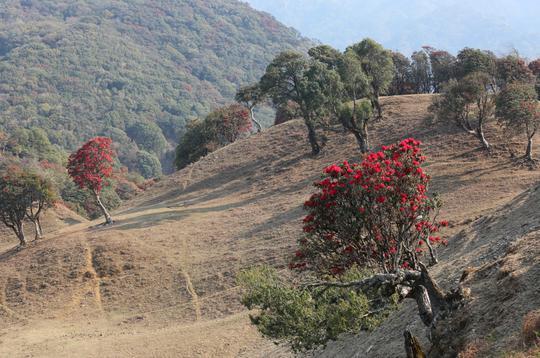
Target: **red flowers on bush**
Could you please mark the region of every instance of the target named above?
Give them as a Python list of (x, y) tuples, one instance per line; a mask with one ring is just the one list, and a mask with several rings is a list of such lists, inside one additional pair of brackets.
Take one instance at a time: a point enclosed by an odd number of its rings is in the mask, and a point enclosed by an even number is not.
[(420, 142), (410, 138), (403, 141), (396, 145), (384, 146), (380, 152), (371, 153), (359, 164), (350, 165), (347, 161), (340, 165), (329, 166), (324, 171), (325, 177), (315, 185), (319, 190), (303, 205), (308, 214), (304, 220), (304, 228), (305, 236), (299, 241), (299, 251), (303, 255), (296, 255), (290, 268), (309, 269), (325, 274), (338, 274), (354, 265), (370, 268), (378, 268), (385, 272), (392, 272), (404, 267), (417, 269), (419, 261), (427, 252), (435, 262), (434, 244), (445, 243), (441, 238), (432, 236), (441, 227), (448, 226), (448, 221), (436, 221), (440, 202), (436, 199), (428, 197), (427, 192), (430, 179), (420, 167), (426, 159), (421, 153)]

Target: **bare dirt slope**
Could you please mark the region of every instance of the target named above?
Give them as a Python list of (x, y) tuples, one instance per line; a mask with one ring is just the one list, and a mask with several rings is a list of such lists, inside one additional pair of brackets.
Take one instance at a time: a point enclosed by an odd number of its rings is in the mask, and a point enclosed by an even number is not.
[[(277, 357), (290, 355), (287, 350), (262, 339), (250, 324), (246, 313), (239, 303), (239, 291), (235, 281), (236, 271), (246, 267), (266, 262), (285, 269), (288, 257), (301, 233), (302, 204), (312, 190), (311, 184), (326, 165), (344, 160), (357, 160), (359, 156), (352, 137), (337, 133), (331, 134), (328, 146), (316, 159), (310, 156), (302, 122), (293, 121), (272, 128), (222, 149), (162, 181), (115, 213), (116, 224), (106, 228), (95, 226), (100, 222), (82, 223), (58, 230), (45, 240), (18, 252), (6, 247), (0, 254), (0, 357), (232, 357)], [(487, 136), (495, 141), (495, 154), (489, 158), (479, 149), (475, 140), (447, 125), (429, 122), (426, 111), (432, 96), (387, 97), (384, 102), (387, 119), (373, 126), (372, 141), (375, 146), (413, 136), (425, 142), (425, 150), (430, 159), (427, 169), (433, 176), (433, 189), (441, 194), (445, 204), (443, 216), (452, 222), (448, 235), (454, 235), (436, 272), (444, 284), (452, 284), (465, 267), (488, 265), (511, 246), (517, 248), (503, 266), (518, 272), (523, 269), (529, 275), (537, 272), (527, 257), (528, 243), (524, 235), (531, 235), (538, 219), (538, 203), (519, 206), (519, 200), (528, 200), (530, 192), (523, 194), (540, 180), (540, 172), (517, 166), (509, 157), (513, 151), (522, 150), (521, 141), (506, 147), (497, 143), (498, 129), (488, 127)], [(332, 345), (321, 354), (328, 356), (402, 357), (401, 330), (409, 322), (414, 322), (414, 307), (408, 305), (370, 336), (362, 335)], [(487, 287), (494, 292), (494, 282), (478, 279), (482, 269), (470, 277), (472, 287)], [(491, 300), (483, 296), (475, 296), (477, 304), (487, 311)], [(519, 303), (525, 300), (525, 293), (507, 301)], [(471, 321), (470, 327), (484, 327), (481, 322)], [(524, 306), (514, 314), (517, 318), (529, 306)]]

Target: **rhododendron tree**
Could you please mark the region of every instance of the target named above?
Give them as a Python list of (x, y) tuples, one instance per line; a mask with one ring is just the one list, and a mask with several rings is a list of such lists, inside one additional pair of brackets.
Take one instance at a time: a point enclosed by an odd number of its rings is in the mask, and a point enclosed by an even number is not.
[(314, 185), (319, 189), (304, 205), (308, 213), (304, 220), (304, 231), (306, 235), (299, 242), (299, 248), (292, 267), (311, 270), (321, 274), (340, 274), (355, 265), (382, 271), (384, 273), (395, 272), (401, 268), (420, 269), (419, 262), (426, 253), (431, 263), (436, 263), (435, 246), (444, 242), (437, 234), (441, 227), (447, 225), (447, 221), (438, 221), (437, 217), (440, 201), (427, 195), (430, 177), (423, 171), (421, 166), (425, 160), (419, 148), (420, 143), (413, 139), (407, 139), (396, 145), (384, 146), (380, 152), (370, 153), (361, 164), (350, 164), (346, 161), (339, 165), (333, 165), (325, 168), (325, 178)]
[(105, 137), (95, 137), (87, 142), (76, 152), (72, 154), (69, 158), (67, 167), (68, 173), (76, 184), (82, 189), (86, 188), (91, 191), (106, 220), (106, 224), (112, 224), (113, 221), (108, 211), (100, 199), (100, 193), (105, 185), (107, 185), (107, 179), (111, 178), (113, 173), (113, 168), (114, 152), (111, 147), (112, 139)]
[(431, 328), (449, 312), (459, 307), (465, 295), (462, 287), (450, 292), (444, 292), (430, 275), (428, 268), (437, 263), (436, 246), (448, 244), (439, 233), (449, 222), (438, 219), (441, 200), (428, 194), (430, 177), (422, 167), (426, 160), (419, 141), (410, 138), (368, 154), (360, 164), (343, 163), (329, 166), (324, 170), (323, 179), (315, 183), (316, 191), (303, 205), (308, 214), (303, 221), (303, 234), (289, 268), (299, 277), (287, 283), (277, 272), (258, 269), (248, 271), (239, 277), (246, 291), (242, 302), (249, 308), (260, 308), (259, 314), (251, 318), (262, 333), (275, 339), (284, 339), (294, 346), (306, 349), (325, 342), (340, 333), (369, 328), (385, 317), (396, 302), (406, 298), (415, 299), (423, 323)]
[(524, 132), (527, 137), (527, 147), (525, 157), (529, 162), (533, 160), (532, 154), (533, 140), (534, 136), (540, 128), (540, 108), (535, 90), (534, 85), (530, 83), (521, 83), (517, 82), (509, 85), (497, 96), (496, 105), (496, 114), (501, 124), (508, 130), (512, 132)]
[(209, 114), (206, 119), (216, 140), (218, 141), (220, 145), (226, 145), (235, 142), (243, 133), (249, 133), (252, 127), (249, 111), (246, 107), (238, 104), (232, 104), (218, 109)]

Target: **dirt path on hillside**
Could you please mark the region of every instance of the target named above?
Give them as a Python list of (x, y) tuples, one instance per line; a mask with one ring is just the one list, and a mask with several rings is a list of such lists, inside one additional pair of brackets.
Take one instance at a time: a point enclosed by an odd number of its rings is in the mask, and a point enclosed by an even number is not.
[[(153, 188), (126, 204), (115, 213), (113, 227), (99, 227), (99, 222), (83, 223), (64, 228), (20, 252), (0, 252), (0, 357), (289, 357), (289, 351), (262, 338), (250, 323), (248, 314), (239, 302), (240, 292), (235, 280), (237, 271), (263, 262), (284, 270), (301, 232), (302, 204), (312, 191), (312, 183), (319, 178), (323, 167), (346, 159), (357, 160), (358, 154), (353, 138), (333, 133), (323, 153), (315, 158), (310, 156), (302, 123), (293, 121), (267, 130), (209, 155), (201, 161), (156, 184)], [(524, 190), (540, 180), (540, 173), (513, 165), (505, 148), (496, 143), (500, 133), (492, 126), (485, 131), (493, 140), (497, 156), (489, 157), (478, 149), (475, 141), (450, 127), (427, 122), (426, 110), (431, 96), (404, 96), (384, 99), (389, 118), (372, 128), (372, 142), (378, 145), (414, 135), (425, 143), (425, 151), (430, 159), (426, 169), (433, 177), (432, 189), (440, 193), (445, 204), (441, 216), (452, 223), (447, 235), (456, 235), (455, 245), (443, 252), (444, 258), (456, 267), (445, 266), (449, 278), (460, 274), (459, 268), (476, 263), (476, 249), (485, 250), (478, 237), (465, 230), (483, 217), (492, 215)], [(400, 326), (412, 318), (405, 308), (393, 318), (394, 326), (385, 326), (364, 340), (374, 347), (381, 346), (383, 354), (402, 351), (402, 341), (387, 338), (401, 335)], [(332, 352), (346, 352), (345, 357), (355, 355), (339, 346)]]

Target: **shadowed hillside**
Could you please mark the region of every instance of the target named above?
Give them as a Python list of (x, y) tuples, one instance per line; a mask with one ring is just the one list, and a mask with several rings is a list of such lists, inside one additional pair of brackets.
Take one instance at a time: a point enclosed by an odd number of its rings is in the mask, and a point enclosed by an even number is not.
[[(0, 356), (20, 357), (27, 356), (52, 357), (77, 355), (92, 357), (117, 356), (225, 356), (290, 356), (288, 350), (260, 338), (240, 303), (234, 276), (240, 269), (261, 263), (268, 263), (284, 269), (301, 231), (302, 205), (312, 190), (311, 183), (317, 179), (326, 165), (346, 159), (356, 162), (359, 156), (353, 137), (334, 132), (321, 156), (311, 157), (304, 127), (300, 121), (291, 121), (225, 147), (165, 179), (115, 212), (116, 225), (104, 228), (95, 226), (98, 222), (77, 224), (57, 231), (45, 240), (19, 252), (7, 249), (0, 254)], [(385, 120), (372, 126), (372, 141), (376, 146), (412, 136), (423, 141), (429, 161), (425, 169), (433, 176), (433, 190), (440, 193), (444, 202), (442, 217), (450, 221), (450, 245), (443, 250), (441, 263), (434, 268), (443, 285), (453, 285), (466, 267), (475, 266), (467, 280), (472, 289), (473, 301), (465, 308), (474, 314), (465, 327), (471, 339), (483, 336), (487, 329), (494, 338), (486, 343), (491, 350), (502, 350), (517, 343), (521, 316), (540, 303), (530, 282), (538, 272), (538, 266), (527, 252), (538, 252), (538, 192), (531, 189), (540, 180), (540, 172), (519, 167), (508, 157), (524, 143), (498, 144), (499, 130), (489, 126), (485, 134), (494, 142), (494, 155), (489, 157), (479, 149), (475, 140), (444, 124), (431, 122), (427, 114), (431, 95), (384, 97)], [(321, 354), (325, 356), (393, 357), (402, 355), (402, 332), (407, 323), (417, 320), (414, 305), (406, 305), (372, 334), (354, 337), (332, 344)], [(482, 318), (474, 312), (489, 313), (500, 298), (497, 289), (501, 284), (507, 291), (506, 305), (521, 305), (506, 315), (498, 314), (499, 324)], [(422, 323), (416, 322), (412, 328), (421, 336)]]

